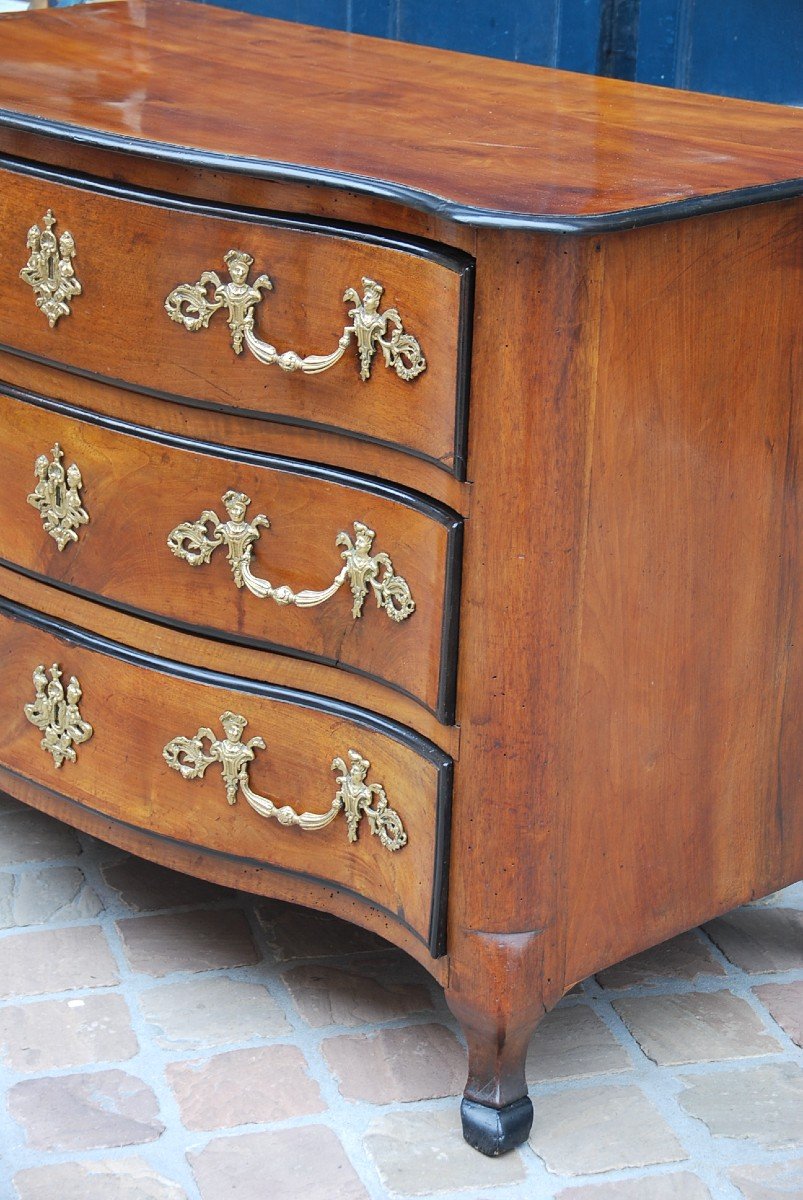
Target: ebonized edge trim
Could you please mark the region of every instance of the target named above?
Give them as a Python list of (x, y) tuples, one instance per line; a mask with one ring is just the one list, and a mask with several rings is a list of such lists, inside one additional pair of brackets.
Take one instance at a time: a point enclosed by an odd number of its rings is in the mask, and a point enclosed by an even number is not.
[(61, 400), (40, 394), (0, 379), (0, 390), (14, 399), (87, 424), (96, 425), (111, 432), (139, 438), (173, 448), (250, 465), (308, 477), (358, 490), (399, 503), (421, 513), (447, 528), (456, 521), (462, 521), (460, 514), (425, 493), (349, 469), (330, 466), (316, 462), (247, 448), (212, 442), (147, 426), (92, 410)]
[(465, 468), (460, 474), (457, 466), (440, 459), (412, 449), (403, 445), (366, 434), (298, 417), (289, 417), (284, 414), (246, 409), (215, 401), (207, 401), (193, 396), (184, 396), (159, 389), (131, 383), (123, 379), (107, 376), (86, 368), (78, 367), (0, 342), (0, 351), (14, 357), (121, 390), (197, 410), (215, 412), (241, 419), (315, 431), (381, 447), (416, 459), (445, 472), (460, 482), (465, 482)]
[[(133, 666), (201, 684), (234, 691), (325, 713), (386, 736), (416, 753), (435, 768), (437, 777), (434, 847), (429, 929), (427, 938), (391, 910), (377, 904), (390, 917), (407, 928), (426, 945), (434, 958), (445, 954), (445, 944), (451, 799), (453, 776), (453, 760), (432, 742), (411, 730), (379, 715), (336, 700), (262, 681), (245, 679), (210, 669), (204, 669), (134, 648), (78, 626), (42, 614), (0, 595), (0, 613), (10, 619), (37, 628), (58, 639)], [(209, 853), (312, 880), (359, 897), (365, 904), (376, 904), (335, 882), (266, 863), (200, 847)], [(163, 841), (198, 848), (111, 818), (98, 814), (123, 826), (160, 837)], [(75, 801), (70, 802), (87, 811), (95, 811)]]
[(529, 230), (569, 234), (590, 234), (622, 230), (803, 195), (803, 177), (702, 195), (614, 212), (565, 216), (547, 213), (529, 214), (476, 207), (453, 201), (411, 186), (327, 169), (253, 158), (237, 158), (221, 153), (111, 134), (0, 109), (0, 126), (52, 137), (75, 144), (157, 159), (175, 164), (226, 171), (274, 181), (321, 185), (384, 199), (470, 226)]

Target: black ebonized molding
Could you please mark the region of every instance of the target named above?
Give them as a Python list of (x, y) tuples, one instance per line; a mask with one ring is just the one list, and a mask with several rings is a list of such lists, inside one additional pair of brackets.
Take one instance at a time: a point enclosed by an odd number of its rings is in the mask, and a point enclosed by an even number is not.
[(209, 642), (241, 646), (337, 669), (381, 685), (411, 700), (440, 720), (442, 724), (454, 724), (439, 716), (438, 710), (424, 703), (420, 697), (395, 683), (358, 667), (306, 651), (241, 634), (233, 634), (223, 629), (192, 624), (89, 591), (74, 584), (52, 578), (0, 556), (0, 566), (32, 581), (46, 585), (54, 590), (151, 623), (162, 628), (175, 630)]
[[(172, 660), (119, 643), (94, 632), (34, 611), (0, 595), (0, 614), (38, 629), (62, 641), (137, 667), (197, 683), (256, 696), (323, 713), (379, 733), (403, 745), (433, 765), (437, 774), (434, 851), (429, 935), (426, 939), (391, 910), (384, 909), (395, 921), (400, 921), (427, 945), (434, 958), (445, 953), (445, 929), (450, 819), (453, 766), (451, 758), (436, 745), (408, 728), (372, 712), (328, 698), (262, 681), (246, 679)], [(294, 876), (300, 873), (252, 860), (208, 850), (204, 851), (234, 861), (245, 862)], [(319, 877), (301, 876), (349, 892), (342, 885)]]
[(438, 697), (434, 714), (443, 724), (455, 724), (456, 714), (457, 669), (459, 660), (459, 639), (460, 603), (462, 592), (462, 579), (464, 523), (461, 517), (448, 527), (444, 587), (444, 603), (440, 645)]
[(154, 671), (192, 682), (257, 696), (277, 702), (320, 712), (382, 734), (403, 745), (442, 770), (451, 760), (445, 752), (420, 734), (384, 716), (345, 702), (298, 689), (232, 675), (208, 667), (204, 668), (170, 659), (115, 641), (95, 632), (36, 611), (0, 595), (0, 613), (40, 629), (57, 638), (140, 668)]
[(468, 433), (470, 390), (472, 373), (473, 330), (476, 272), (474, 260), (461, 273), (456, 376), (457, 380), (457, 401), (455, 415), (455, 435), (454, 474), (458, 481), (467, 480), (468, 456)]
[(312, 429), (352, 438), (403, 452), (438, 467), (462, 481), (466, 478), (466, 434), (474, 287), (474, 260), (464, 252), (424, 238), (409, 237), (380, 229), (314, 217), (306, 218), (243, 206), (238, 207), (125, 185), (77, 172), (46, 167), (17, 157), (0, 154), (0, 168), (49, 182), (109, 196), (113, 198), (218, 219), (236, 220), (269, 227), (350, 239), (414, 255), (456, 273), (460, 278), (453, 456), (451, 463), (398, 443), (388, 441), (328, 423), (315, 422), (290, 415), (237, 407), (135, 385), (88, 370), (34, 355), (10, 346), (0, 346), (4, 350), (77, 375), (169, 401), (264, 421)]
[(188, 166), (240, 174), (274, 181), (321, 185), (384, 199), (466, 225), (507, 229), (526, 229), (569, 234), (590, 234), (622, 230), (803, 195), (803, 177), (700, 196), (692, 196), (659, 204), (612, 212), (571, 216), (520, 213), (477, 207), (452, 201), (410, 186), (332, 170), (251, 158), (233, 158), (224, 154), (121, 136), (0, 109), (0, 125), (25, 132), (52, 137), (70, 143)]
[(59, 185), (65, 185), (127, 201), (183, 211), (196, 215), (240, 221), (299, 232), (328, 235), (338, 238), (346, 238), (418, 256), (459, 274), (474, 263), (472, 257), (463, 251), (427, 238), (320, 216), (307, 216), (244, 205), (232, 205), (210, 199), (200, 199), (166, 191), (148, 189), (64, 168), (50, 166), (15, 156), (0, 153), (0, 167)]
[(400, 452), (438, 468), (463, 481), (453, 464), (402, 445), (355, 431), (285, 414), (242, 408), (236, 406), (168, 392), (160, 389), (130, 383), (126, 380), (105, 375), (27, 351), (1, 342), (0, 351), (24, 360), (137, 395), (141, 395), (198, 410), (214, 412), (267, 424), (284, 425), (330, 434)]
[(0, 380), (0, 387), (4, 393), (22, 402), (117, 433), (140, 438), (176, 449), (292, 474), (300, 475), (366, 492), (404, 505), (448, 528), (453, 522), (463, 520), (454, 510), (423, 493), (367, 475), (306, 460), (301, 460), (243, 447), (233, 447), (153, 428), (74, 405), (68, 402), (44, 396), (14, 384)]
[(439, 770), (436, 801), (436, 829), (431, 912), (428, 946), (433, 957), (438, 958), (446, 953), (449, 870), (451, 834), (451, 808), (454, 770), (452, 760), (448, 758), (443, 768)]
[(443, 526), (447, 532), (443, 614), (441, 632), (437, 701), (434, 709), (419, 696), (389, 680), (350, 664), (283, 645), (212, 627), (197, 626), (101, 595), (22, 567), (0, 556), (0, 563), (26, 576), (82, 598), (100, 602), (108, 607), (207, 638), (248, 646), (330, 666), (376, 681), (410, 698), (432, 713), (444, 724), (453, 724), (455, 719), (456, 683), (463, 534), (463, 518), (453, 510), (424, 494), (370, 477), (325, 466), (242, 448), (222, 446), (142, 426), (45, 397), (0, 380), (2, 392), (17, 401), (120, 434), (140, 438), (176, 449), (313, 478), (378, 496), (406, 506)]

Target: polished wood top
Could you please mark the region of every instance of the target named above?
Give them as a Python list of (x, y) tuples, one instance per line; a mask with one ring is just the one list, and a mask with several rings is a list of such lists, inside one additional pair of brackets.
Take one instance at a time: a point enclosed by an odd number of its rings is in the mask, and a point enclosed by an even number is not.
[(258, 18), (180, 0), (125, 0), (73, 9), (47, 10), (3, 17), (0, 127), (51, 128), (63, 137), (145, 153), (230, 167), (236, 155), (238, 168), (269, 177), (309, 180), (392, 198), (469, 223), (531, 225), (568, 229), (621, 227), (803, 191), (803, 114), (795, 109), (692, 94), (436, 50)]

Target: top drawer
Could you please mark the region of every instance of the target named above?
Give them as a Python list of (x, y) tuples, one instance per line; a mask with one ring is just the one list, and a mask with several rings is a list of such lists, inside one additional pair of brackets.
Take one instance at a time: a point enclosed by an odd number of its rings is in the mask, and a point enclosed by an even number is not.
[[(246, 211), (215, 208), (77, 178), (67, 186), (52, 171), (16, 168), (0, 171), (0, 262), (0, 342), (8, 348), (170, 399), (264, 419), (335, 431), (401, 448), (464, 478), (466, 384), (473, 262), (465, 255), (437, 246)], [(41, 303), (56, 292), (52, 305)]]

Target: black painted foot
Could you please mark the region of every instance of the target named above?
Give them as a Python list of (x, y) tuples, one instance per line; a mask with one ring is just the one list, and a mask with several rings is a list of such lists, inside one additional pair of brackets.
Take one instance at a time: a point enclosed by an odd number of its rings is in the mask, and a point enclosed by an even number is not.
[(533, 1122), (533, 1107), (530, 1097), (526, 1096), (500, 1109), (496, 1109), (463, 1097), (461, 1105), (462, 1126), (464, 1138), (468, 1144), (487, 1156), (499, 1156), (508, 1152), (524, 1142), (528, 1136)]

